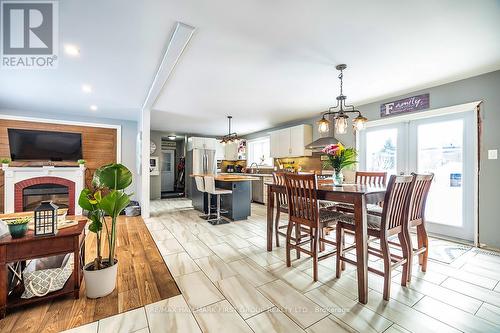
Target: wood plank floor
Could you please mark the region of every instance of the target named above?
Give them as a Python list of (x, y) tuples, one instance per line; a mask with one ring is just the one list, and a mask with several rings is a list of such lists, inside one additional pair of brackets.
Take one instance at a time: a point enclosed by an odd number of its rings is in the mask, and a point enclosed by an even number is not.
[[(144, 312), (144, 306), (165, 299), (178, 295), (181, 293), (167, 268), (142, 218), (138, 217), (127, 217), (121, 216), (118, 222), (117, 257), (119, 261), (117, 287), (111, 295), (99, 299), (93, 300), (85, 298), (85, 282), (80, 293), (80, 299), (75, 300), (71, 297), (66, 297), (43, 304), (28, 307), (10, 312), (5, 319), (0, 320), (0, 332), (58, 332), (79, 326), (134, 309), (139, 309)], [(95, 254), (95, 237), (94, 233), (88, 233), (86, 244), (86, 262), (91, 261)]]

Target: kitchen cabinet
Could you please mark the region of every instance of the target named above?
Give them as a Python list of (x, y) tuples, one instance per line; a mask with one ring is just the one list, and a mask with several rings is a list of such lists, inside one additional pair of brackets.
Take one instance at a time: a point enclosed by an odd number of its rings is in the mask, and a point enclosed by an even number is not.
[(189, 137), (188, 140), (188, 146), (187, 150), (190, 151), (194, 149), (203, 149), (216, 150), (217, 148), (217, 144), (218, 140), (213, 138), (193, 137)]
[(312, 156), (312, 151), (304, 148), (306, 145), (312, 142), (312, 125), (299, 125), (292, 127), (283, 129), (276, 131), (270, 133), (271, 157), (278, 158), (308, 156)]
[(246, 158), (246, 141), (244, 140), (238, 140), (240, 141), (229, 143), (228, 142), (225, 146), (225, 155), (224, 159), (230, 161), (245, 160)]
[(225, 160), (225, 144), (224, 146), (221, 142), (217, 141), (216, 146), (216, 160)]

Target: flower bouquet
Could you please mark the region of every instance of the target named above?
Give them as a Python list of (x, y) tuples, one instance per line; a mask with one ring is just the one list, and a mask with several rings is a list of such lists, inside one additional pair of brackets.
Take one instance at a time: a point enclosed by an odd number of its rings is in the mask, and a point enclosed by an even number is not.
[(348, 148), (344, 147), (341, 143), (327, 145), (322, 151), (324, 153), (328, 155), (328, 159), (325, 163), (325, 165), (333, 168), (335, 172), (335, 183), (340, 186), (343, 182), (343, 177), (342, 170), (347, 167), (351, 166), (357, 163), (356, 156), (357, 158), (357, 151), (353, 148)]

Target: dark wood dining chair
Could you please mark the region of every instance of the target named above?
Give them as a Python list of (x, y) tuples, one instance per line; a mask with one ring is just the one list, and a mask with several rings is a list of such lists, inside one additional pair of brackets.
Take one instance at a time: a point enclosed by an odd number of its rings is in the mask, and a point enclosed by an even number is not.
[[(386, 186), (387, 182), (387, 172), (376, 172), (356, 171), (355, 176), (355, 183), (357, 184), (377, 186)], [(371, 204), (367, 205), (367, 210), (369, 214), (377, 215), (380, 216), (382, 212), (382, 202), (377, 204)], [(335, 208), (339, 211), (349, 213), (354, 213), (354, 208), (352, 204), (338, 203)]]
[[(286, 192), (281, 193), (277, 191), (276, 196), (277, 210), (275, 218), (275, 230), (276, 246), (278, 247), (280, 246), (279, 241), (279, 235), (286, 237), (286, 232), (279, 231), (288, 228), (288, 224), (280, 226), (280, 221), (281, 213), (288, 213), (288, 204)], [(277, 172), (273, 173), (273, 182), (278, 185), (285, 186), (285, 173), (281, 172)], [(298, 225), (295, 230), (295, 236), (299, 235)], [(297, 256), (300, 257), (300, 253), (297, 253)]]
[[(408, 281), (411, 281), (412, 260), (415, 255), (419, 255), (419, 264), (423, 272), (426, 272), (427, 266), (429, 246), (428, 245), (428, 237), (425, 224), (425, 212), (427, 199), (434, 176), (434, 174), (416, 174), (412, 174), (415, 178), (415, 183), (412, 190), (409, 207), (408, 223), (409, 228), (406, 229), (409, 250)], [(417, 248), (413, 248), (412, 241), (409, 233), (409, 229), (414, 227), (416, 227), (417, 241)]]
[[(401, 284), (406, 287), (407, 280), (409, 257), (407, 234), (404, 230), (407, 228), (409, 206), (412, 189), (414, 185), (415, 176), (410, 176), (406, 175), (398, 176), (392, 175), (389, 181), (384, 199), (384, 203), (381, 216), (367, 214), (368, 235), (380, 240), (380, 249), (372, 246), (368, 245), (368, 254), (382, 258), (384, 263), (384, 272), (368, 266), (368, 270), (384, 277), (384, 287), (383, 296), (385, 300), (389, 300), (392, 270), (402, 265), (403, 269)], [(336, 244), (343, 244), (344, 230), (350, 230), (351, 232), (355, 230), (355, 220), (353, 214), (336, 212), (337, 216), (337, 231)], [(339, 279), (342, 271), (341, 265), (344, 262), (357, 265), (356, 261), (344, 256), (345, 252), (355, 249), (356, 244), (345, 248), (341, 245), (337, 246), (336, 274)], [(389, 243), (389, 238), (397, 235), (402, 248), (403, 256), (399, 256), (390, 252)]]
[[(287, 224), (285, 225), (280, 225), (281, 212), (288, 214), (288, 204), (286, 192), (281, 193), (277, 192), (276, 195), (277, 210), (275, 218), (275, 224), (274, 229), (276, 241), (276, 246), (279, 247), (280, 245), (279, 240), (279, 236), (286, 237), (286, 232), (280, 231), (287, 228)], [(273, 182), (278, 185), (285, 186), (285, 175), (288, 173), (282, 172), (273, 172)], [(328, 208), (334, 205), (335, 203), (320, 200), (319, 203), (320, 209)], [(298, 226), (295, 231), (295, 235), (299, 234)], [(324, 247), (320, 245), (320, 250), (323, 251)], [(298, 258), (300, 258), (300, 254), (298, 252)]]
[(374, 172), (360, 171), (356, 171), (355, 176), (355, 183), (358, 184), (364, 184), (386, 186), (387, 174), (387, 172)]
[[(318, 281), (318, 262), (336, 254), (336, 250), (319, 255), (320, 249), (320, 244), (328, 244), (336, 246), (336, 242), (325, 238), (323, 234), (323, 229), (328, 226), (334, 226), (336, 222), (334, 214), (338, 212), (325, 209), (320, 209), (319, 202), (317, 198), (318, 182), (315, 174), (297, 175), (299, 174), (285, 174), (286, 195), (288, 204), (288, 213), (289, 221), (287, 229), (286, 242), (286, 261), (287, 267), (291, 266), (290, 252), (293, 248), (299, 252), (303, 252), (309, 255), (313, 258), (313, 280)], [(291, 237), (293, 228), (298, 226), (300, 230), (308, 230), (308, 234), (305, 238), (294, 239)], [(309, 249), (302, 246), (309, 245)]]

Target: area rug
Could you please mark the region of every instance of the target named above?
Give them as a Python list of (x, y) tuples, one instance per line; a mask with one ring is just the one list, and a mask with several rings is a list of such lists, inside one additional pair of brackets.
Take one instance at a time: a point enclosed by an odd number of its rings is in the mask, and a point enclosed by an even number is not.
[(430, 259), (444, 263), (449, 264), (451, 263), (473, 248), (470, 246), (439, 240), (429, 240), (429, 259)]

